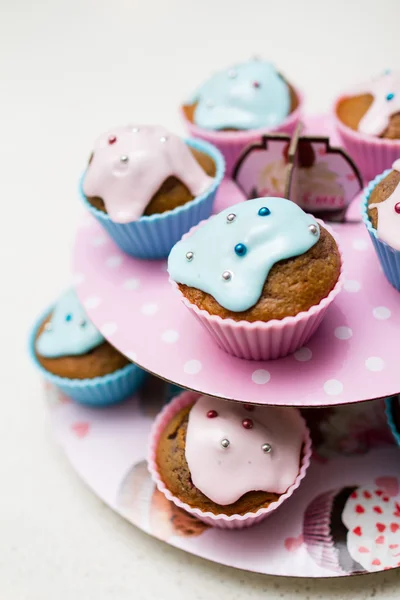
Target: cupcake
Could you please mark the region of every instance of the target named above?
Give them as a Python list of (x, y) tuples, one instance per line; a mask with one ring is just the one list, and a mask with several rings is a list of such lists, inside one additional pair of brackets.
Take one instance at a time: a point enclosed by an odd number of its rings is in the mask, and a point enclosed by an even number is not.
[(393, 163), (392, 170), (386, 171), (374, 179), (367, 187), (362, 207), (363, 220), (366, 225), (386, 277), (395, 288), (400, 291), (400, 158)]
[(311, 453), (311, 441), (304, 421), (297, 409), (248, 405), (199, 395), (192, 392), (185, 392), (167, 404), (154, 423), (150, 437), (149, 468), (157, 487), (172, 502), (211, 525), (227, 528), (248, 527), (264, 518), (284, 502), (299, 485), (309, 464)]
[(206, 140), (214, 144), (220, 149), (226, 160), (227, 175), (232, 176), (234, 167), (243, 149), (249, 144), (260, 140), (261, 136), (274, 131), (292, 133), (300, 119), (300, 109), (301, 99), (299, 94), (271, 64), (261, 60), (253, 59), (246, 62), (216, 73), (200, 87), (196, 91), (181, 110), (187, 129), (194, 137)]
[(58, 387), (68, 396), (80, 403), (95, 406), (101, 406), (117, 403), (131, 395), (143, 382), (145, 373), (109, 344), (88, 318), (76, 295), (75, 291), (70, 288), (58, 301), (52, 310), (39, 320), (32, 333), (30, 350), (34, 362), (46, 379)]
[(342, 259), (336, 242), (327, 229), (291, 201), (279, 198), (256, 198), (227, 209), (198, 226), (173, 247), (168, 260), (168, 269), (172, 283), (178, 290), (184, 303), (206, 328), (221, 348), (230, 354), (247, 359), (273, 359), (290, 354), (306, 343), (318, 326), (328, 307), (341, 288), (342, 282)]
[(310, 555), (318, 565), (342, 575), (379, 571), (400, 566), (400, 499), (398, 495), (392, 496), (378, 485), (371, 484), (358, 487), (346, 487), (340, 490), (327, 492), (314, 499), (305, 512), (304, 521), (304, 541)]
[(396, 442), (400, 447), (400, 396), (398, 395), (393, 397), (386, 400), (386, 414), (388, 422), (390, 428)]
[(82, 182), (83, 199), (86, 206), (122, 250), (135, 257), (153, 259), (166, 257), (174, 244), (193, 226), (211, 214), (216, 192), (224, 174), (224, 162), (220, 153), (208, 143), (194, 140), (184, 140), (160, 126), (126, 126), (117, 128), (103, 135), (97, 140)]
[(385, 71), (383, 74), (367, 83), (360, 84), (341, 96), (336, 102), (334, 110), (335, 121), (344, 146), (352, 156), (366, 179), (371, 179), (384, 170), (390, 167), (392, 163), (400, 154), (400, 72)]

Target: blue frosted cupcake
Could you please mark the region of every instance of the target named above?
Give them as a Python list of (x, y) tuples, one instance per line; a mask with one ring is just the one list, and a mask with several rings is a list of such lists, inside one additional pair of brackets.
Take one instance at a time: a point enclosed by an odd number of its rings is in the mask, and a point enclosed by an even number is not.
[(80, 403), (93, 406), (105, 406), (120, 402), (135, 392), (143, 382), (145, 373), (109, 344), (88, 318), (76, 295), (75, 291), (70, 289), (60, 298), (54, 307), (38, 320), (32, 332), (30, 342), (30, 351), (33, 361), (44, 377), (71, 398)]
[(193, 226), (210, 216), (218, 187), (224, 175), (224, 159), (218, 150), (206, 142), (195, 140), (184, 140), (160, 126), (123, 126), (115, 129), (103, 135), (96, 141), (90, 161), (81, 183), (81, 191), (85, 205), (123, 251), (138, 258), (157, 259), (166, 257), (174, 244)]
[(363, 201), (362, 210), (363, 219), (375, 248), (384, 272), (388, 280), (400, 292), (400, 158), (394, 162), (392, 170), (387, 170), (368, 184)]
[(386, 413), (389, 425), (392, 432), (394, 439), (400, 447), (400, 396), (398, 395), (390, 398), (386, 399)]

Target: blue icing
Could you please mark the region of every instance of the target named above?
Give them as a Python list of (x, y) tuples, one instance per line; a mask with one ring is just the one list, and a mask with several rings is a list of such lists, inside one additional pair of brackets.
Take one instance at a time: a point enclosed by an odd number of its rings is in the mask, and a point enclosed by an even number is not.
[[(221, 306), (234, 312), (244, 311), (255, 305), (260, 298), (264, 284), (273, 265), (279, 261), (301, 255), (310, 249), (319, 239), (320, 233), (318, 224), (312, 215), (308, 215), (296, 204), (288, 200), (273, 197), (250, 200), (231, 207), (212, 217), (189, 237), (178, 242), (171, 250), (168, 261), (168, 272), (174, 281), (203, 291), (213, 296)], [(246, 252), (237, 254), (237, 249), (239, 244), (245, 246)], [(261, 211), (266, 207), (270, 211)]]
[(36, 349), (39, 355), (50, 358), (75, 355), (83, 355), (104, 342), (104, 338), (88, 318), (73, 289), (66, 292), (58, 301), (51, 315), (50, 325), (42, 332), (36, 341)]
[(247, 62), (215, 74), (199, 88), (192, 98), (191, 103), (198, 102), (194, 114), (194, 122), (204, 129), (217, 130), (230, 128), (244, 130), (278, 126), (290, 112), (290, 94), (288, 86), (273, 66), (269, 63), (253, 59)]

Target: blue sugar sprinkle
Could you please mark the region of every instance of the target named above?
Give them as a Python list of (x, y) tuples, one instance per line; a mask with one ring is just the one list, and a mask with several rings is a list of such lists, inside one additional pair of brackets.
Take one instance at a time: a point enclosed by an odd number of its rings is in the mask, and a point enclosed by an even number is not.
[(389, 93), (388, 95), (387, 93), (386, 99), (387, 101), (391, 101), (395, 96), (395, 94), (393, 93)]
[(66, 321), (68, 322), (72, 320), (72, 314), (67, 314), (65, 318)]
[(261, 216), (267, 216), (271, 214), (271, 212), (267, 207), (263, 207), (258, 211), (258, 215)]
[(243, 256), (246, 254), (247, 250), (246, 246), (244, 244), (240, 243), (235, 246), (235, 253), (239, 256)]

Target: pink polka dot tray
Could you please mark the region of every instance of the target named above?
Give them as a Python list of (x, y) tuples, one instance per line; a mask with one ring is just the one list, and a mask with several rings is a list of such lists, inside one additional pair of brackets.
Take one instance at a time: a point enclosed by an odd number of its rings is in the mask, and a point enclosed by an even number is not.
[(303, 414), (309, 426), (313, 440), (313, 456), (304, 481), (291, 497), (262, 522), (246, 529), (230, 530), (211, 527), (176, 506), (157, 489), (149, 474), (146, 459), (148, 437), (152, 423), (169, 395), (168, 386), (159, 379), (150, 377), (138, 394), (121, 405), (101, 409), (87, 408), (75, 403), (51, 386), (46, 387), (51, 423), (58, 440), (75, 470), (86, 484), (108, 505), (131, 523), (153, 536), (175, 547), (215, 562), (259, 573), (301, 577), (339, 577), (391, 569), (400, 565), (400, 482), (398, 465), (399, 453), (386, 422), (383, 401), (378, 401), (319, 409), (304, 409)]
[[(322, 406), (362, 401), (398, 394), (399, 389), (397, 340), (400, 336), (399, 294), (386, 280), (360, 215), (360, 195), (348, 211), (351, 221), (331, 226), (343, 249), (345, 268), (344, 289), (329, 308), (322, 324), (307, 345), (286, 358), (266, 362), (245, 360), (228, 355), (220, 349), (184, 306), (168, 280), (165, 260), (149, 261), (131, 258), (118, 248), (92, 217), (86, 215), (78, 231), (74, 255), (75, 281), (77, 292), (91, 319), (111, 343), (142, 368), (182, 387), (227, 399), (263, 404), (307, 406)], [(215, 213), (244, 199), (244, 195), (232, 180), (224, 180), (217, 195)], [(330, 122), (326, 117), (307, 119), (307, 134), (332, 134)]]

